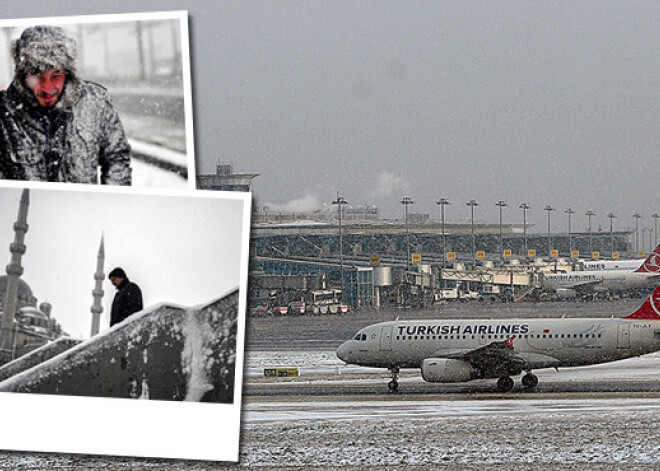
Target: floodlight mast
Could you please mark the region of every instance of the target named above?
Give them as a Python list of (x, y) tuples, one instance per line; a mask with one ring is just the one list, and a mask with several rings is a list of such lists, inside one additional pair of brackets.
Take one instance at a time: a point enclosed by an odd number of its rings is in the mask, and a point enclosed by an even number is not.
[(408, 215), (408, 205), (415, 203), (410, 196), (404, 196), (400, 202), (404, 205), (405, 221), (406, 242), (407, 250), (406, 266), (406, 270), (409, 271), (410, 267), (410, 247), (409, 238)]
[(344, 288), (344, 274), (343, 251), (343, 243), (342, 220), (342, 215), (343, 211), (342, 206), (349, 203), (343, 198), (345, 197), (339, 195), (339, 192), (337, 192), (337, 198), (331, 204), (335, 205), (336, 204), (338, 208), (338, 217), (339, 239), (340, 265), (340, 273), (341, 281), (340, 279), (341, 289), (341, 297), (342, 305), (345, 301)]

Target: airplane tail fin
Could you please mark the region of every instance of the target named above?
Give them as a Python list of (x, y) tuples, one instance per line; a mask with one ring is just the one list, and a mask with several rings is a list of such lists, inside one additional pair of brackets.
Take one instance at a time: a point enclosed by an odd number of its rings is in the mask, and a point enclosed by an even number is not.
[(660, 246), (659, 244), (639, 268), (634, 273), (651, 273), (660, 274)]
[(660, 286), (657, 286), (653, 292), (645, 301), (639, 309), (631, 315), (624, 317), (626, 319), (651, 319), (660, 320)]

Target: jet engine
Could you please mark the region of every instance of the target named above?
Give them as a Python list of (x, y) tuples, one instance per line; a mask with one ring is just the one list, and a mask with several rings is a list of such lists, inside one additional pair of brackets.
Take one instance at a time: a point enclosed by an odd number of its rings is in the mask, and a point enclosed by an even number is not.
[(468, 362), (461, 360), (433, 358), (423, 360), (421, 370), (422, 378), (428, 382), (450, 383), (459, 382), (466, 382), (472, 379), (479, 377), (478, 372), (470, 366)]

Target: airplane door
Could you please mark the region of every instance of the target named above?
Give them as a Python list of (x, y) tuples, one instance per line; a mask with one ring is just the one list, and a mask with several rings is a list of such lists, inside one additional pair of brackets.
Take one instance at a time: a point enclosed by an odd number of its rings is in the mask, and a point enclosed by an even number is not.
[(390, 351), (392, 348), (392, 326), (383, 326), (381, 330), (380, 342), (379, 346), (381, 351)]
[(620, 349), (630, 349), (630, 325), (627, 323), (618, 323), (617, 347)]

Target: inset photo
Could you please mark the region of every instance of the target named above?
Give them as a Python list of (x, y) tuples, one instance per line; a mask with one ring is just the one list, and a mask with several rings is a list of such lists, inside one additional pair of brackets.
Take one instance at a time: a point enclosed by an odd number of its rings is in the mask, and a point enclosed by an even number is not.
[[(50, 433), (12, 433), (13, 439), (0, 432), (0, 447), (8, 449), (231, 460), (237, 457), (239, 430), (250, 202), (248, 193), (178, 191), (166, 194), (117, 192), (110, 189), (51, 185), (52, 189), (32, 188), (0, 188), (0, 260), (7, 273), (0, 275), (0, 413), (12, 415), (27, 403), (31, 409), (57, 410), (60, 417), (76, 418), (59, 440)], [(97, 423), (103, 423), (104, 434), (115, 426), (121, 429), (122, 440), (99, 441), (96, 430), (84, 449), (68, 435), (85, 435)], [(142, 449), (126, 448), (125, 427), (137, 438), (128, 442), (142, 443), (136, 435), (163, 434), (172, 447), (161, 449), (162, 439), (145, 441)], [(215, 429), (220, 422), (227, 437), (211, 448), (193, 439), (198, 433), (218, 437)], [(162, 417), (187, 430), (187, 441), (162, 426)], [(31, 438), (16, 445), (19, 436)]]
[(187, 12), (171, 12), (0, 20), (0, 180), (54, 182), (168, 188), (194, 188), (195, 174), (188, 27)]

